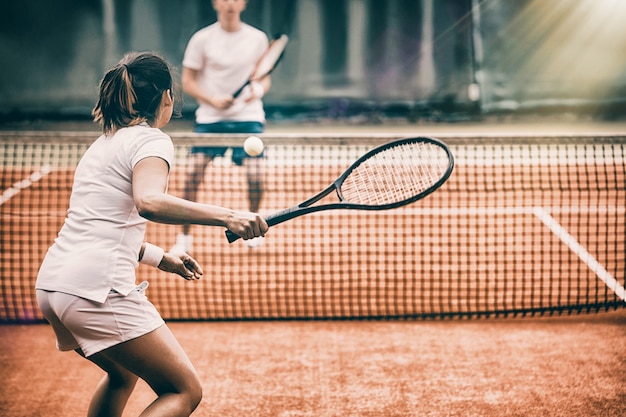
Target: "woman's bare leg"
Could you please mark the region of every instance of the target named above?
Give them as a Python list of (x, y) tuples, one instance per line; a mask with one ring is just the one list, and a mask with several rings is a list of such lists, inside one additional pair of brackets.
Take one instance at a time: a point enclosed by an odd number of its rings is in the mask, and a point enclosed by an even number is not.
[[(88, 359), (97, 365), (107, 373), (101, 380), (91, 401), (88, 413), (88, 417), (116, 417), (121, 416), (124, 408), (136, 384), (138, 377), (109, 359), (100, 352), (89, 357)], [(79, 350), (78, 354), (84, 355)]]
[[(196, 372), (188, 357), (168, 327), (164, 325), (154, 331), (135, 339), (120, 344), (105, 350), (98, 354), (115, 364), (145, 380), (159, 397), (142, 412), (141, 417), (184, 416), (189, 416), (196, 408), (202, 397), (202, 388)], [(117, 414), (92, 414), (96, 416), (113, 415)]]

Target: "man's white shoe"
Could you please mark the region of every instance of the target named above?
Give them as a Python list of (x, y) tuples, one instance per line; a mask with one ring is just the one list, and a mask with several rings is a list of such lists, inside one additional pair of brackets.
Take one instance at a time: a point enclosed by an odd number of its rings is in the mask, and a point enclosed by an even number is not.
[(188, 235), (181, 233), (177, 235), (176, 242), (169, 252), (176, 253), (189, 253), (192, 251), (193, 239), (191, 235)]
[(250, 248), (256, 248), (260, 246), (264, 243), (264, 237), (260, 236), (259, 237), (251, 238), (253, 239), (244, 240), (244, 243)]

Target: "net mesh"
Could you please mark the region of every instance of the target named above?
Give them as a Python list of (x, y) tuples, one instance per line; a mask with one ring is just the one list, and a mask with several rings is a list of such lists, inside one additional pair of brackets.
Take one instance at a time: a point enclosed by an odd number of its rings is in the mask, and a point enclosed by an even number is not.
[[(273, 227), (261, 246), (253, 249), (240, 241), (228, 245), (222, 228), (192, 226), (193, 254), (206, 271), (202, 280), (191, 282), (141, 264), (137, 271), (137, 281), (150, 280), (148, 296), (167, 320), (178, 320), (494, 317), (498, 316), (593, 312), (624, 307), (626, 230), (624, 225), (626, 194), (625, 136), (588, 137), (444, 137), (455, 157), (455, 170), (442, 188), (422, 200), (405, 207), (381, 212), (336, 210), (303, 216)], [(0, 210), (1, 228), (0, 322), (23, 322), (43, 320), (35, 301), (34, 283), (41, 260), (62, 225), (67, 208), (75, 165), (94, 137), (94, 133), (4, 133), (0, 136), (2, 169)], [(267, 214), (304, 201), (334, 181), (348, 166), (368, 150), (397, 137), (324, 136), (306, 137), (286, 136), (264, 137), (267, 147), (262, 170), (264, 189), (261, 211)], [(248, 207), (247, 166), (234, 166), (228, 154), (208, 165), (197, 200), (244, 210)], [(192, 144), (241, 145), (243, 137), (204, 137), (173, 134), (178, 159), (170, 177), (170, 193), (182, 196), (186, 169), (190, 166), (189, 149)], [(148, 224), (146, 240), (168, 249), (175, 243), (180, 226)]]

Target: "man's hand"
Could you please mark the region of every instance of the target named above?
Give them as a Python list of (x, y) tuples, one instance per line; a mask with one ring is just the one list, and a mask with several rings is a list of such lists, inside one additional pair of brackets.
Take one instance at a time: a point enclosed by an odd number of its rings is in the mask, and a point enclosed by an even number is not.
[(234, 99), (232, 95), (215, 95), (210, 98), (208, 104), (220, 110), (224, 110), (229, 108), (233, 105)]

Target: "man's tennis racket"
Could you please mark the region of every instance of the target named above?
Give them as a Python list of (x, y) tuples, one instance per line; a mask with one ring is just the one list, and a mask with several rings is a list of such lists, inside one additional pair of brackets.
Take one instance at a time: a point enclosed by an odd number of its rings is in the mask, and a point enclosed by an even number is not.
[[(403, 206), (423, 198), (439, 188), (451, 175), (454, 165), (453, 156), (445, 143), (432, 138), (418, 137), (397, 140), (380, 146), (366, 153), (355, 162), (337, 179), (328, 187), (313, 197), (297, 205), (270, 215), (265, 218), (268, 225), (272, 226), (305, 214), (332, 209), (386, 210)], [(334, 190), (339, 201), (314, 206), (313, 204), (332, 193)], [(226, 235), (230, 244), (241, 237), (227, 229)]]
[(259, 80), (271, 73), (280, 61), (284, 53), (289, 39), (288, 39), (287, 35), (282, 34), (278, 34), (272, 41), (265, 52), (259, 59), (252, 73), (248, 79), (233, 95), (234, 99), (238, 97), (246, 86), (250, 84), (252, 81)]

